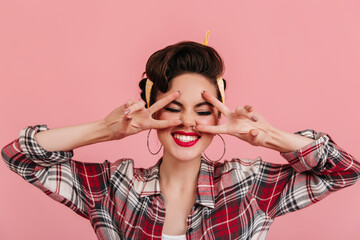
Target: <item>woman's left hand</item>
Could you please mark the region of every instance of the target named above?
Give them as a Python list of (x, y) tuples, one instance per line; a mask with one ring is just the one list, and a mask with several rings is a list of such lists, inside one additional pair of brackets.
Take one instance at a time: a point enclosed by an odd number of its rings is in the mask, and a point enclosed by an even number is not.
[(252, 145), (257, 146), (265, 146), (265, 143), (269, 141), (270, 135), (268, 134), (276, 129), (262, 116), (258, 113), (254, 112), (252, 107), (248, 105), (241, 107), (240, 106), (235, 109), (235, 112), (231, 112), (226, 105), (221, 102), (216, 98), (207, 92), (205, 90), (203, 93), (203, 97), (222, 113), (227, 119), (225, 123), (221, 125), (210, 126), (200, 125), (196, 126), (196, 129), (201, 132), (206, 132), (216, 134), (229, 134), (237, 137), (247, 142)]

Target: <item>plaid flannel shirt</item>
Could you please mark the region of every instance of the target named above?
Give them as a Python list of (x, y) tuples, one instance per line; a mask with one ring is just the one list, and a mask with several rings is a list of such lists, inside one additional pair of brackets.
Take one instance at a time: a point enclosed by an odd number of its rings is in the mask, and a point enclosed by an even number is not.
[[(186, 239), (265, 239), (270, 226), (276, 217), (301, 209), (317, 202), (333, 192), (354, 184), (360, 175), (360, 165), (353, 157), (337, 146), (327, 134), (308, 129), (294, 133), (316, 140), (296, 151), (281, 154), (290, 164), (278, 164), (263, 162), (260, 156), (254, 160), (234, 158), (230, 161), (218, 162), (211, 162), (202, 158), (199, 173), (196, 200), (186, 220)], [(135, 168), (133, 159), (121, 159), (114, 162), (105, 161), (101, 163), (86, 163), (73, 160), (73, 151), (59, 151), (49, 152), (39, 146), (34, 138), (35, 132), (47, 130), (47, 125), (35, 125), (21, 130), (19, 139), (13, 141), (2, 149), (2, 156), (10, 169), (57, 201), (67, 206), (80, 215), (89, 219), (99, 239), (160, 239), (165, 218), (165, 200), (160, 190), (159, 179), (159, 169), (162, 159), (149, 169)]]

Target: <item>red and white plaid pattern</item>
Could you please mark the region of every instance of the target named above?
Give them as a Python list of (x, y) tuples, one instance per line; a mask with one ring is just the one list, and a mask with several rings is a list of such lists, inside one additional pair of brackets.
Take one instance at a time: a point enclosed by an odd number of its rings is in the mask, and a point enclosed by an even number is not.
[[(256, 160), (235, 158), (230, 161), (212, 162), (202, 159), (198, 181), (196, 201), (187, 220), (186, 239), (265, 239), (270, 226), (275, 217), (306, 207), (322, 199), (332, 192), (353, 185), (360, 176), (360, 164), (349, 154), (336, 145), (328, 134), (308, 129), (295, 133), (317, 140), (295, 152), (280, 153), (290, 164), (278, 164), (263, 162), (259, 156)], [(162, 159), (149, 169), (135, 168), (133, 159), (121, 159), (112, 163), (106, 160), (102, 163), (84, 163), (72, 159), (74, 151), (62, 152), (48, 152), (34, 141), (34, 133), (48, 129), (46, 125), (28, 126), (20, 132), (20, 138), (13, 141), (2, 149), (2, 156), (10, 169), (57, 201), (67, 206), (83, 217), (89, 219), (99, 239), (161, 239), (165, 215), (165, 200), (160, 191), (159, 178), (159, 169)]]

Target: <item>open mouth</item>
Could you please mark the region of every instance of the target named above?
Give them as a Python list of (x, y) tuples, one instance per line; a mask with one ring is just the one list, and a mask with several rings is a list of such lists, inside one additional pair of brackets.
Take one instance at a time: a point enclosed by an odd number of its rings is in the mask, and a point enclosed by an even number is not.
[(188, 132), (176, 131), (171, 134), (175, 142), (176, 143), (180, 146), (184, 147), (188, 147), (192, 146), (197, 143), (197, 141), (202, 137), (198, 134), (193, 132)]

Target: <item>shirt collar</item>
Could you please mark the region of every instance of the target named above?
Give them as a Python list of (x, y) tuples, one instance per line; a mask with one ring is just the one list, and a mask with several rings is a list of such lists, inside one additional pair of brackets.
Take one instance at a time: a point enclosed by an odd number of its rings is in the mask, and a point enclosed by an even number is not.
[[(214, 162), (209, 161), (202, 157), (200, 167), (197, 185), (197, 190), (195, 203), (197, 203), (210, 208), (214, 208), (215, 206), (214, 195), (215, 197), (214, 176)], [(153, 195), (160, 194), (160, 188), (159, 177), (160, 165), (162, 161), (162, 157), (153, 167), (148, 168), (148, 174), (144, 178), (144, 184), (141, 190), (140, 197), (144, 197)]]

